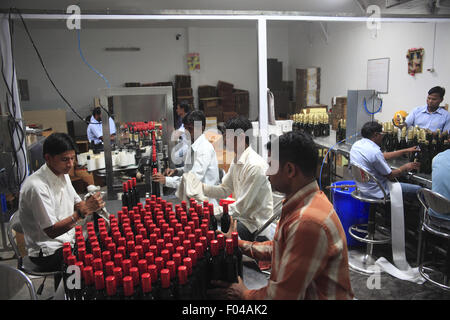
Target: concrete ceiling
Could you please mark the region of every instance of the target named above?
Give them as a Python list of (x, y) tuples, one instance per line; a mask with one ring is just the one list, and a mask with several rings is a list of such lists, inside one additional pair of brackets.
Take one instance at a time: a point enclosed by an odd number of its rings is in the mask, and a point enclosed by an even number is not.
[[(380, 7), (382, 14), (409, 15), (450, 14), (450, 9), (441, 7), (446, 4), (450, 7), (450, 0), (77, 0), (2, 0), (0, 6), (3, 10), (13, 6), (22, 10), (36, 10), (40, 11), (64, 13), (69, 5), (77, 4), (84, 13), (111, 14), (145, 14), (167, 10), (217, 10), (222, 11), (226, 10), (241, 11), (304, 12), (319, 15), (334, 15), (367, 16), (366, 9), (369, 5), (376, 5)], [(443, 5), (436, 8), (436, 3)]]

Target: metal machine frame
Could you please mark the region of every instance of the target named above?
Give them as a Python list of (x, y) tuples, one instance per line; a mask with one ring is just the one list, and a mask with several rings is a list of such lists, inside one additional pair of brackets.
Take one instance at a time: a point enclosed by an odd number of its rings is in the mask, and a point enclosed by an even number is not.
[[(162, 123), (163, 127), (163, 134), (162, 139), (164, 144), (168, 145), (169, 153), (171, 155), (171, 151), (175, 144), (170, 138), (171, 134), (174, 130), (173, 113), (173, 90), (171, 86), (162, 86), (158, 87), (136, 87), (114, 88), (106, 88), (100, 90), (100, 104), (105, 107), (108, 106), (108, 97), (120, 96), (143, 95), (164, 95), (165, 106), (163, 106), (166, 110), (166, 116), (159, 119), (144, 119), (150, 121), (157, 121)], [(109, 139), (104, 139), (104, 150), (106, 174), (106, 182), (108, 194), (107, 196), (110, 201), (116, 199), (116, 193), (114, 189), (113, 172), (111, 148), (111, 144)], [(109, 121), (102, 121), (103, 127), (103, 136), (109, 136)], [(102, 110), (102, 119), (108, 119), (108, 115), (105, 110)], [(129, 112), (133, 112), (133, 106), (127, 106)], [(116, 119), (116, 122), (121, 122), (121, 119)]]

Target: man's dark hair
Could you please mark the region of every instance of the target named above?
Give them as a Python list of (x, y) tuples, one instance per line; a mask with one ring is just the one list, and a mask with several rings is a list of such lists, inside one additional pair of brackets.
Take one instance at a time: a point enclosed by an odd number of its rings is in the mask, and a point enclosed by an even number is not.
[(94, 107), (92, 114), (93, 116), (97, 115), (101, 115), (101, 109), (100, 107), (96, 107), (95, 109)]
[[(318, 164), (318, 150), (316, 145), (311, 136), (305, 133), (298, 131), (292, 131), (275, 138), (279, 140), (279, 158), (281, 166), (287, 162), (293, 163), (298, 166), (303, 174), (308, 177), (315, 177)], [(267, 149), (271, 152), (272, 145), (270, 140), (267, 144)]]
[[(251, 122), (246, 118), (242, 116), (238, 116), (230, 119), (226, 121), (225, 125), (225, 130), (231, 129), (235, 131), (239, 129), (240, 129), (245, 133), (249, 130), (253, 128)], [(245, 141), (248, 146), (249, 144), (249, 138), (246, 134)]]
[(179, 104), (180, 108), (184, 109), (184, 111), (186, 114), (190, 112), (190, 106), (188, 101), (186, 100), (181, 100)]
[(43, 147), (43, 155), (50, 154), (48, 155), (54, 156), (68, 151), (73, 150), (78, 154), (78, 150), (77, 146), (69, 135), (65, 133), (53, 133), (44, 140)]
[(364, 124), (361, 130), (361, 134), (363, 138), (371, 139), (375, 133), (380, 132), (382, 132), (382, 128), (383, 129), (381, 124), (375, 121), (371, 121)]
[(184, 125), (191, 124), (189, 125), (194, 125), (196, 121), (201, 121), (202, 123), (202, 128), (205, 128), (206, 124), (206, 119), (204, 113), (200, 110), (194, 110), (190, 112), (183, 118), (183, 123)]
[(443, 99), (445, 94), (445, 90), (444, 88), (439, 86), (436, 86), (432, 88), (428, 91), (428, 95), (436, 93), (439, 94), (442, 99)]

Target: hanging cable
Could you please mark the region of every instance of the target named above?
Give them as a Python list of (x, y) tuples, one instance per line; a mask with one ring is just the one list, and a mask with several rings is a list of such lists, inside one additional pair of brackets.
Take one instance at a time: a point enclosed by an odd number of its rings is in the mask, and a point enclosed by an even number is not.
[[(80, 33), (80, 29), (76, 29), (77, 33), (78, 49), (80, 56), (83, 62), (93, 71), (104, 80), (108, 88), (110, 89), (111, 87), (109, 82), (103, 74), (102, 74), (88, 63), (88, 62), (85, 58), (82, 52), (81, 47)], [(109, 112), (109, 111), (100, 104), (100, 107), (107, 113), (110, 118), (111, 116)]]
[(367, 104), (365, 96), (363, 102), (363, 103), (365, 110), (368, 114), (373, 115), (381, 111), (382, 105), (383, 105), (383, 101), (384, 100), (380, 99), (380, 105), (377, 111), (373, 112), (370, 112), (367, 107)]
[[(42, 67), (45, 73), (48, 80), (49, 80), (53, 87), (60, 97), (77, 117), (84, 123), (88, 124), (92, 124), (90, 121), (86, 121), (72, 106), (69, 101), (65, 98), (54, 82), (49, 73), (45, 65), (41, 55), (31, 35), (27, 26), (19, 9), (15, 8), (11, 9), (12, 10), (13, 10), (17, 13), (20, 18), (25, 30), (28, 37), (36, 53)], [(92, 123), (93, 124), (99, 124), (97, 123)]]

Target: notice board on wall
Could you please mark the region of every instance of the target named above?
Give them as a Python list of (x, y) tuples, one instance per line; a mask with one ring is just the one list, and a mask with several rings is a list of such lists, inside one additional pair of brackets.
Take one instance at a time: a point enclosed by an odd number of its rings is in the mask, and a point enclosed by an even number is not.
[(367, 65), (367, 89), (374, 90), (379, 93), (388, 93), (389, 77), (389, 68), (390, 58), (381, 58), (377, 59), (369, 59)]

